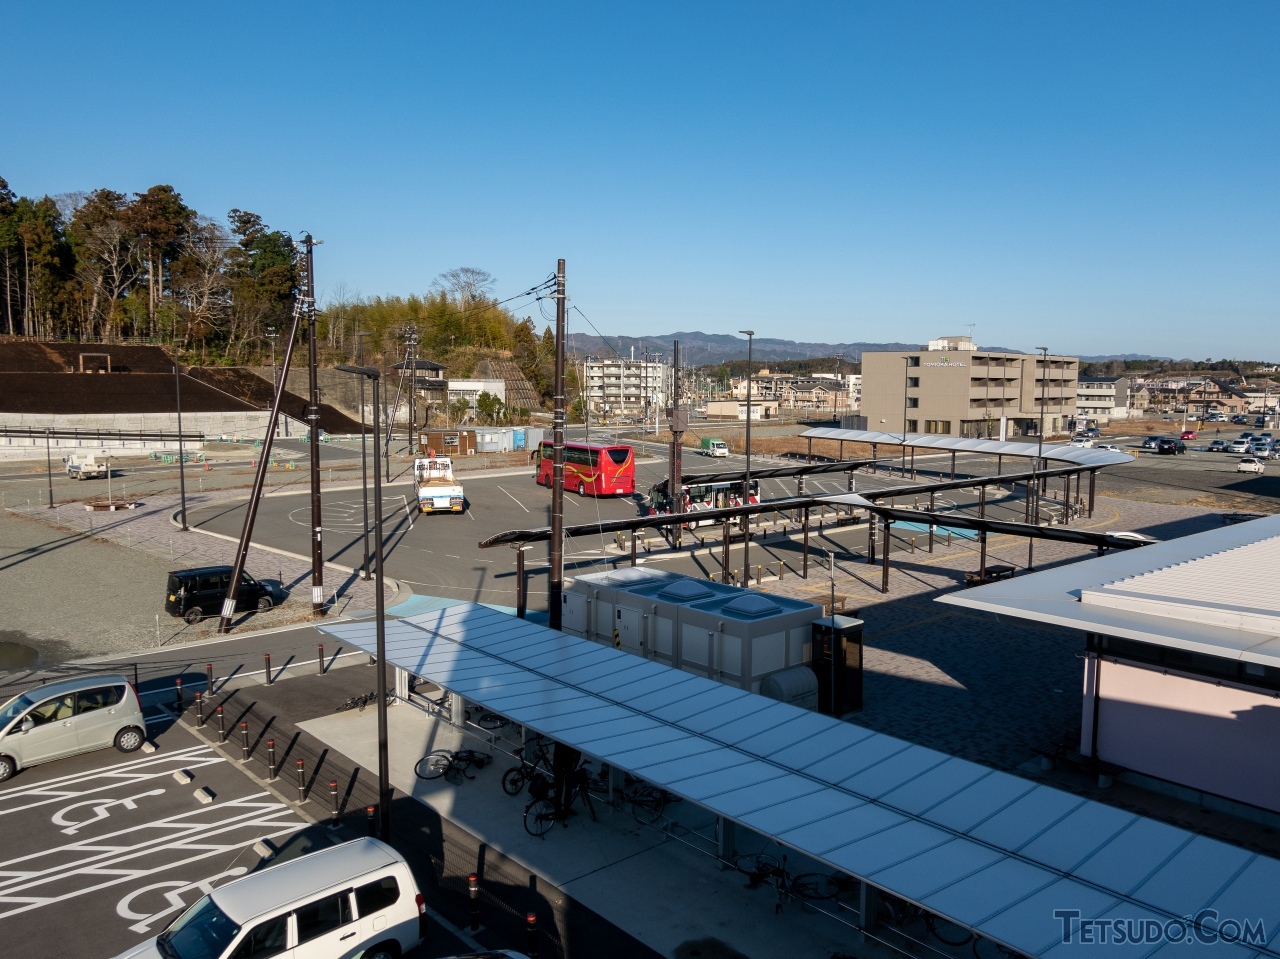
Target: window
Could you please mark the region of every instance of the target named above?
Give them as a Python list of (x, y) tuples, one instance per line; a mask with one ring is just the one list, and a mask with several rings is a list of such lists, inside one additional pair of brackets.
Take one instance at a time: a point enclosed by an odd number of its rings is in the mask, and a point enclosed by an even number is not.
[(297, 926), (298, 944), (303, 943), (336, 929), (352, 920), (349, 891), (326, 897), (301, 908), (295, 912)]
[[(217, 907), (209, 897), (205, 896), (179, 917), (159, 938), (164, 946), (159, 950), (162, 955), (182, 959), (218, 959), (240, 931), (239, 927)], [(266, 956), (283, 951), (285, 941), (282, 933), (279, 947), (271, 953), (242, 953), (240, 949), (236, 950), (235, 959), (247, 959), (258, 956)], [(281, 922), (284, 928), (283, 916)]]
[(73, 695), (68, 695), (43, 702), (38, 705), (28, 714), (38, 726), (71, 718), (73, 714)]
[(207, 574), (199, 576), (197, 590), (201, 592), (208, 591), (225, 591), (229, 581), (229, 574), (223, 573), (217, 573), (213, 574)]
[(914, 409), (919, 407), (919, 398), (915, 397), (906, 397), (906, 407)]
[(283, 952), (287, 943), (287, 922), (288, 918), (287, 914), (264, 921), (249, 931), (241, 941), (232, 955), (231, 959), (265, 959)]
[(123, 687), (117, 686), (109, 686), (83, 691), (78, 694), (76, 706), (76, 714), (82, 714), (103, 708), (107, 708), (118, 704), (122, 700)]
[(624, 465), (631, 454), (630, 448), (614, 448), (608, 450), (608, 455), (615, 465)]
[(931, 434), (944, 434), (949, 435), (951, 432), (951, 421), (925, 420), (925, 432)]
[(905, 421), (905, 431), (910, 432), (914, 432), (918, 431), (918, 421), (913, 419), (909, 419)]
[(919, 356), (907, 356), (907, 367), (919, 367), (921, 360)]
[(400, 893), (396, 879), (392, 876), (388, 876), (374, 882), (358, 887), (355, 891), (357, 907), (359, 916), (365, 917), (385, 909), (398, 901)]
[(919, 377), (907, 377), (906, 383), (908, 388), (918, 388), (920, 385), (920, 381)]

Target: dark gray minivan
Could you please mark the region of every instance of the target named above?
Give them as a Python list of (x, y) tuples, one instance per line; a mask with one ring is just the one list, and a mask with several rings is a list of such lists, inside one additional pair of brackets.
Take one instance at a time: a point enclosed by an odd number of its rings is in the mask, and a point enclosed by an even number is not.
[[(189, 624), (196, 625), (205, 616), (220, 615), (232, 572), (231, 566), (214, 566), (169, 572), (166, 596), (165, 611), (173, 616), (184, 618)], [(236, 611), (256, 610), (263, 611), (273, 608), (275, 598), (272, 589), (256, 580), (246, 572), (242, 574), (241, 584), (237, 596)]]

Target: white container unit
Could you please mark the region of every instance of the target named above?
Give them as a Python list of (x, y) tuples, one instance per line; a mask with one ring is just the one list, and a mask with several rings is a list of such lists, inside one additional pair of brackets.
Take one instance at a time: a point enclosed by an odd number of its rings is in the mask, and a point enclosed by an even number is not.
[(812, 623), (822, 615), (820, 606), (784, 597), (765, 594), (660, 570), (636, 567), (578, 576), (563, 595), (563, 630), (746, 690), (758, 692), (764, 678), (791, 667), (807, 665), (812, 657)]

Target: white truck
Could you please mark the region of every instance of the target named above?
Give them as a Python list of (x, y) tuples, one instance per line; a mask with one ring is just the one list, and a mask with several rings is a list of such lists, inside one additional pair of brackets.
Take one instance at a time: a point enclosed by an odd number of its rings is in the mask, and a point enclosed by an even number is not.
[(106, 462), (97, 460), (93, 454), (71, 454), (64, 459), (67, 476), (79, 480), (94, 478), (106, 478), (108, 466)]
[(465, 504), (464, 487), (454, 479), (451, 458), (439, 456), (415, 457), (414, 464), (414, 477), (420, 511), (424, 513), (439, 512), (463, 513)]

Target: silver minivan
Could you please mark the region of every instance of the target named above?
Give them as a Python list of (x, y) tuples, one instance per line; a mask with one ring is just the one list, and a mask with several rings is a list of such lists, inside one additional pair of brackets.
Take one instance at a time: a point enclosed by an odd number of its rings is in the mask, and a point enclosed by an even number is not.
[(25, 767), (113, 745), (122, 752), (133, 752), (142, 746), (146, 738), (146, 727), (137, 693), (124, 675), (89, 676), (47, 684), (20, 694), (0, 706), (0, 781), (6, 780)]

